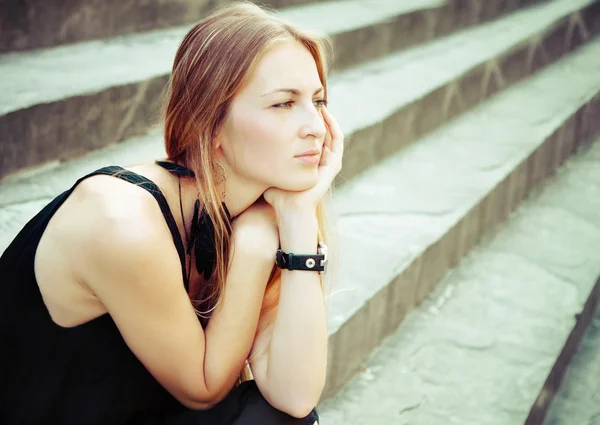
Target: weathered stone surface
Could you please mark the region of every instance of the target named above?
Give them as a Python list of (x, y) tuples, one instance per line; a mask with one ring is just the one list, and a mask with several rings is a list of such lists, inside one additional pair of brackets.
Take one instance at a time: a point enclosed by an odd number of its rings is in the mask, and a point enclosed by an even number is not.
[(570, 363), (583, 339), (585, 333), (593, 319), (596, 310), (600, 302), (600, 277), (593, 288), (585, 304), (580, 313), (576, 314), (576, 321), (562, 349), (554, 363), (538, 396), (528, 415), (525, 425), (542, 425), (547, 414), (551, 402), (554, 397)]
[[(39, 0), (24, 2), (17, 0), (5, 0), (3, 7), (4, 12), (0, 17), (0, 25), (3, 29), (3, 36), (0, 45), (0, 52), (28, 50), (109, 37), (191, 23), (199, 20), (214, 8), (232, 2), (229, 0), (144, 0), (140, 1), (120, 0), (101, 1), (97, 0), (81, 0), (71, 1), (58, 7), (49, 7)], [(439, 0), (440, 4), (446, 4), (443, 13), (435, 16), (434, 22), (441, 21), (439, 34), (445, 34), (455, 29), (489, 20), (522, 6), (518, 1), (494, 0), (469, 0)], [(432, 31), (431, 18), (423, 14), (414, 19), (406, 19), (401, 16), (389, 22), (391, 43), (400, 43), (397, 47), (407, 45), (405, 34), (395, 32), (394, 28), (406, 29), (405, 24), (412, 25), (418, 24), (418, 31)], [(334, 1), (320, 2), (313, 0), (264, 0), (259, 3), (280, 9), (297, 7), (311, 3), (334, 3)], [(383, 0), (373, 0), (366, 12), (384, 8), (391, 2)], [(347, 7), (352, 8), (356, 0), (345, 0)]]
[[(558, 53), (541, 54), (546, 32), (550, 35), (558, 28), (563, 28), (565, 33), (572, 17), (578, 14), (578, 7), (590, 8), (588, 3), (569, 2), (550, 2), (428, 44), (412, 50), (396, 54), (337, 75), (330, 88), (331, 104), (330, 108), (335, 114), (338, 110), (342, 127), (347, 135), (352, 135), (347, 146), (345, 169), (336, 182), (340, 184), (354, 177), (386, 157), (492, 96), (538, 69), (559, 59)], [(376, 76), (379, 89), (374, 89), (370, 75)], [(352, 143), (353, 137), (361, 141), (358, 147)], [(543, 62), (534, 60), (540, 55), (545, 58)], [(569, 49), (579, 46), (569, 41)], [(371, 105), (367, 110), (365, 104)]]
[[(543, 191), (525, 202), (494, 237), (483, 243), (439, 284), (422, 305), (408, 315), (400, 328), (377, 348), (349, 383), (335, 396), (322, 402), (319, 407), (321, 422), (329, 424), (404, 424), (419, 425), (464, 424), (508, 425), (523, 424), (575, 323), (575, 315), (580, 313), (600, 273), (600, 209), (597, 205), (600, 192), (600, 140), (586, 152), (582, 151), (566, 165)], [(598, 417), (598, 401), (594, 395), (598, 386), (598, 322), (594, 324), (583, 346), (579, 362), (586, 369), (572, 372), (565, 382), (566, 392), (556, 403), (546, 425), (594, 424)], [(595, 214), (584, 219), (579, 211)], [(565, 202), (563, 195), (568, 192), (571, 202)]]
[[(18, 0), (3, 0), (3, 12), (0, 16), (0, 25), (3, 34), (0, 45), (0, 52), (26, 50), (127, 34), (140, 31), (146, 31), (194, 22), (200, 19), (217, 6), (231, 2), (222, 0), (82, 0), (63, 2), (59, 5), (50, 5), (42, 0), (32, 0), (25, 2)], [(261, 3), (279, 8), (313, 1), (315, 0), (265, 0)]]
[(600, 373), (600, 333), (600, 310), (598, 310), (583, 340), (577, 353), (574, 357), (565, 376), (559, 391), (551, 406), (543, 423), (545, 425), (564, 425), (581, 424), (598, 425), (600, 421)]
[[(417, 297), (406, 304), (418, 304), (440, 280), (456, 248), (463, 255), (508, 212), (502, 201), (504, 195), (507, 204), (517, 207), (538, 180), (529, 180), (534, 170), (543, 168), (542, 176), (548, 176), (554, 171), (549, 168), (554, 162), (540, 165), (530, 159), (542, 152), (548, 157), (554, 157), (553, 149), (560, 148), (552, 137), (555, 132), (580, 114), (599, 90), (593, 64), (600, 67), (600, 40), (592, 42), (564, 60), (499, 94), (479, 107), (394, 155), (337, 190), (336, 206), (340, 216), (338, 227), (341, 242), (339, 291), (331, 301), (330, 333), (345, 332), (346, 321), (352, 320), (353, 330), (347, 338), (340, 337), (336, 352), (348, 356), (356, 344), (357, 335), (367, 334), (369, 323), (365, 302), (387, 292), (383, 289), (418, 257), (421, 262), (415, 289), (406, 290)], [(334, 375), (339, 372), (336, 359), (331, 370), (332, 379), (325, 396), (333, 394), (349, 373), (345, 368), (341, 377)], [(569, 92), (555, 92), (554, 87), (568, 75), (582, 82), (580, 87), (571, 86)], [(522, 246), (526, 247), (531, 234), (524, 229)], [(343, 360), (343, 364), (357, 368), (358, 360)], [(365, 353), (367, 342), (362, 339), (358, 353)], [(386, 316), (387, 321), (404, 316)], [(392, 329), (397, 323), (387, 325), (382, 329)], [(448, 237), (455, 228), (459, 235)], [(497, 215), (491, 211), (496, 208), (502, 209)], [(522, 259), (531, 255), (523, 251)], [(460, 240), (458, 246), (450, 241)], [(552, 265), (550, 271), (558, 273)], [(360, 332), (354, 328), (364, 326)], [(365, 261), (371, 266), (366, 270)]]
[(38, 104), (23, 110), (0, 116), (0, 132), (2, 139), (0, 146), (0, 176), (17, 169), (21, 166), (30, 166), (44, 163), (51, 160), (61, 160), (71, 158), (145, 132), (149, 129), (160, 106), (161, 95), (167, 82), (167, 77), (159, 77), (146, 80), (140, 83), (111, 88), (91, 94), (64, 99), (55, 102)]

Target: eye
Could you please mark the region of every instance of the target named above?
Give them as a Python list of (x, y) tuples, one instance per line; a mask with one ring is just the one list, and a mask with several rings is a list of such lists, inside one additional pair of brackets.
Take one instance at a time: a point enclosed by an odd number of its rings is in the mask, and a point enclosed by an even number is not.
[(319, 108), (328, 105), (328, 101), (324, 99), (318, 99), (320, 100), (316, 100), (315, 103)]
[(286, 102), (285, 102), (273, 105), (274, 108), (289, 109), (293, 103), (293, 101), (288, 101)]

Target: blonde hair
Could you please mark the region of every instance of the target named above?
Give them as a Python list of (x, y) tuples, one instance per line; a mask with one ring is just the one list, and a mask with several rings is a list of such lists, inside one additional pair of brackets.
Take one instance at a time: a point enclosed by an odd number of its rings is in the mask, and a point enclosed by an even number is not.
[[(271, 47), (280, 42), (294, 40), (304, 45), (314, 58), (321, 82), (327, 94), (326, 78), (327, 68), (325, 49), (332, 51), (330, 39), (326, 35), (300, 29), (278, 16), (276, 11), (260, 7), (248, 1), (242, 1), (229, 4), (215, 10), (199, 22), (188, 32), (177, 50), (168, 87), (168, 95), (164, 110), (164, 140), (168, 159), (185, 165), (194, 171), (200, 200), (215, 227), (216, 265), (214, 272), (207, 282), (200, 285), (190, 283), (189, 295), (199, 315), (212, 311), (218, 304), (225, 285), (230, 255), (230, 231), (227, 218), (219, 196), (215, 181), (214, 140), (234, 98), (248, 80), (261, 56)], [(281, 271), (274, 265), (267, 286), (262, 311), (278, 308)], [(317, 207), (319, 238), (330, 246), (334, 244), (332, 226), (326, 214), (323, 200)], [(326, 281), (332, 282), (335, 258), (331, 258)], [(238, 384), (250, 378), (247, 366), (241, 373)], [(324, 291), (330, 286), (322, 279), (321, 285)]]

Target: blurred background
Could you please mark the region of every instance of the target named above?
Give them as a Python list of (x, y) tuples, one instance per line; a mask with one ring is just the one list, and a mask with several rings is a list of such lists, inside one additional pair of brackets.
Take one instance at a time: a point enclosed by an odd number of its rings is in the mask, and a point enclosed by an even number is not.
[[(436, 425), (451, 424), (600, 425), (600, 316), (596, 314), (600, 288), (600, 0), (273, 0), (264, 2), (295, 23), (327, 33), (334, 42), (334, 59), (328, 82), (329, 108), (346, 134), (345, 164), (335, 184), (332, 209), (337, 215), (340, 275), (330, 300), (328, 382), (320, 407), (321, 425), (362, 424)], [(106, 165), (127, 165), (165, 156), (157, 112), (177, 47), (192, 24), (227, 0), (0, 0), (0, 253), (35, 213), (84, 174)]]

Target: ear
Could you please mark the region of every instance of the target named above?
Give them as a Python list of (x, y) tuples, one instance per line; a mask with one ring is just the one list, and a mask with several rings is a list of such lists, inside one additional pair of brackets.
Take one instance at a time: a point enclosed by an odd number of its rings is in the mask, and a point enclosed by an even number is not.
[(219, 149), (223, 150), (222, 149), (222, 144), (223, 138), (222, 131), (223, 133), (223, 128), (221, 125), (220, 128), (215, 131), (213, 138), (213, 148), (216, 154)]
[(213, 151), (216, 159), (217, 158), (222, 157), (224, 153), (224, 148), (220, 139), (214, 141)]

